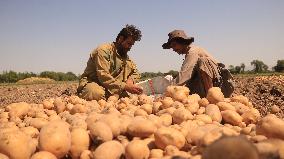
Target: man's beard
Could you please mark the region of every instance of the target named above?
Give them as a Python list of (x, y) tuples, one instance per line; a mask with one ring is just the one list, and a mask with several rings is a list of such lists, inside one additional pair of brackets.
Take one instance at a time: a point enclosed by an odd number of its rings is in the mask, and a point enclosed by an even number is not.
[(128, 49), (123, 48), (120, 44), (117, 49), (118, 50), (118, 54), (123, 57), (127, 57), (127, 52), (130, 50)]

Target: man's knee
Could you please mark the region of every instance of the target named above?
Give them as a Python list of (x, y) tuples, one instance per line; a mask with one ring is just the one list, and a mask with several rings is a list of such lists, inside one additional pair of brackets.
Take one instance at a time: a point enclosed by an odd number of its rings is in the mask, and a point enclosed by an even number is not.
[(83, 88), (81, 93), (79, 93), (79, 97), (80, 97), (86, 100), (97, 100), (104, 99), (105, 97), (105, 92), (104, 88), (100, 86), (96, 83), (94, 82), (90, 82), (92, 83), (85, 84), (87, 85)]

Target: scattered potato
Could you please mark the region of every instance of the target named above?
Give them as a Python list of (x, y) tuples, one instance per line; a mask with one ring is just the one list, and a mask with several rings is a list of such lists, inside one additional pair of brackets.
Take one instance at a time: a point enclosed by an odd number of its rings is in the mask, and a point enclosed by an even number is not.
[(276, 138), (284, 139), (284, 122), (283, 120), (278, 118), (274, 115), (267, 115), (267, 116), (263, 118), (257, 123), (256, 128), (256, 133), (259, 134), (267, 136), (267, 137)]
[(71, 134), (69, 128), (69, 124), (65, 122), (61, 121), (54, 121), (50, 122), (46, 125), (42, 127), (40, 131), (39, 142), (39, 149), (43, 151), (47, 151), (52, 153), (58, 158), (60, 158), (66, 155), (69, 151), (71, 147)]
[(150, 153), (150, 151), (145, 142), (141, 140), (134, 140), (132, 141), (126, 146), (125, 151), (125, 155), (126, 159), (147, 159), (149, 157)]
[(175, 129), (167, 127), (161, 127), (163, 128), (159, 128), (154, 134), (155, 139), (155, 143), (158, 148), (165, 149), (165, 147), (169, 145), (173, 145), (180, 149), (184, 146), (185, 142), (185, 138), (182, 133)]
[(217, 102), (222, 102), (224, 100), (224, 96), (220, 88), (218, 87), (213, 87), (209, 89), (207, 95), (207, 97), (206, 97), (209, 102), (209, 103), (214, 104), (219, 103)]
[(120, 142), (112, 140), (114, 141), (108, 141), (103, 143), (98, 147), (97, 147), (93, 153), (94, 159), (119, 159), (124, 153), (124, 148)]

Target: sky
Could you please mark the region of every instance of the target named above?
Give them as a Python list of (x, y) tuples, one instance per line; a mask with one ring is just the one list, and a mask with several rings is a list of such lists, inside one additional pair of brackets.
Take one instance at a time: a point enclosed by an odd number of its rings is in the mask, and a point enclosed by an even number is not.
[(80, 74), (84, 71), (89, 55), (98, 45), (114, 41), (120, 30), (127, 24), (132, 24), (138, 27), (142, 33), (141, 41), (135, 43), (128, 54), (136, 64), (140, 72), (167, 72), (171, 70), (179, 71), (184, 57), (170, 50), (163, 50), (161, 46), (168, 38), (168, 33), (176, 29), (184, 30), (188, 36), (193, 36), (195, 40), (194, 44), (205, 49), (221, 63), (237, 66), (244, 62), (247, 69), (252, 69), (250, 62), (257, 59), (262, 61), (270, 67), (275, 66), (277, 61), (284, 58), (284, 0), (278, 0), (164, 0), (41, 0), (0, 0), (0, 72), (12, 70), (18, 72), (30, 72), (39, 73), (43, 71), (70, 72)]

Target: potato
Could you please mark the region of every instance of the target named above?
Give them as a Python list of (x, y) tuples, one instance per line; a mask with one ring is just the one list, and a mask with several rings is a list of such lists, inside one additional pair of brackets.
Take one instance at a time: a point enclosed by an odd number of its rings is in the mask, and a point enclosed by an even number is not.
[(103, 115), (98, 121), (104, 122), (105, 123), (111, 128), (113, 136), (114, 137), (118, 136), (120, 133), (120, 120), (118, 116), (113, 114), (106, 114), (108, 115)]
[(193, 94), (189, 95), (187, 100), (186, 103), (199, 103), (197, 102), (201, 100), (201, 99), (199, 95), (197, 94)]
[(47, 151), (40, 151), (34, 154), (33, 155), (31, 158), (32, 159), (57, 159), (56, 156), (51, 153)]
[(173, 114), (172, 117), (173, 117), (173, 121), (175, 124), (179, 124), (183, 122), (184, 121), (189, 120), (194, 118), (190, 111), (182, 107), (177, 109), (176, 109)]
[(152, 104), (153, 102), (153, 98), (144, 94), (142, 94), (138, 96), (138, 103), (139, 105), (148, 104)]
[(86, 119), (86, 122), (89, 127), (89, 123), (90, 124), (95, 122), (103, 116), (103, 115), (96, 112), (91, 112), (93, 113), (90, 113)]
[(44, 99), (42, 103), (44, 108), (45, 109), (51, 109), (55, 106), (53, 104), (53, 100), (51, 99), (45, 99), (45, 101)]
[(6, 122), (8, 122), (9, 117), (9, 113), (7, 112), (1, 112), (0, 115), (0, 121), (1, 123)]
[(148, 113), (144, 110), (139, 108), (134, 112), (134, 116), (148, 116)]
[(89, 136), (88, 132), (84, 129), (80, 128), (76, 128), (71, 131), (71, 146), (70, 150), (72, 159), (79, 159), (81, 154), (84, 150), (88, 150), (90, 142), (89, 140)]
[(176, 109), (177, 108), (172, 107), (168, 107), (170, 108), (164, 109), (162, 110), (157, 113), (158, 117), (159, 116), (163, 114), (167, 113), (171, 115), (173, 114)]
[(238, 95), (231, 98), (232, 103), (233, 102), (236, 102), (241, 103), (247, 106), (250, 106), (249, 101), (250, 100), (246, 97), (242, 95)]
[(196, 115), (195, 118), (197, 120), (203, 121), (205, 124), (209, 124), (212, 123), (212, 118), (209, 116), (205, 114), (199, 114), (201, 115)]
[(150, 152), (150, 154), (149, 158), (162, 158), (163, 156), (163, 150), (159, 149), (152, 149)]
[(170, 145), (169, 145), (165, 148), (164, 155), (167, 157), (173, 158), (177, 157), (180, 158), (184, 158), (188, 159), (186, 158), (190, 158), (193, 156), (189, 155), (191, 154), (184, 151), (179, 151), (177, 147)]
[(120, 134), (126, 134), (128, 125), (131, 123), (132, 119), (133, 118), (127, 115), (122, 115), (121, 114), (120, 119), (121, 125), (120, 123), (121, 127), (120, 126), (121, 130), (120, 128)]
[(171, 107), (171, 106), (174, 102), (172, 98), (170, 97), (163, 97), (165, 98), (161, 101), (162, 105), (161, 106), (160, 105), (161, 109), (165, 109)]
[(188, 133), (186, 137), (186, 141), (191, 144), (196, 145), (200, 144), (201, 142), (201, 141), (206, 133), (211, 131), (215, 129), (220, 129), (219, 127), (213, 124), (207, 124), (203, 126), (198, 126), (193, 123), (191, 123), (191, 126), (192, 128)]
[(227, 159), (231, 158), (238, 159), (258, 159), (258, 152), (255, 146), (247, 140), (245, 138), (239, 137), (223, 137), (213, 143), (205, 149), (202, 155), (202, 159)]
[(28, 103), (24, 102), (20, 102), (18, 103), (13, 103), (7, 106), (6, 105), (6, 109), (9, 113), (9, 115), (10, 119), (12, 117), (20, 117), (18, 118), (23, 119), (24, 116), (27, 115), (31, 107)]
[(133, 140), (126, 146), (125, 151), (125, 155), (126, 159), (145, 159), (149, 158), (150, 152), (150, 151), (147, 145), (144, 141), (140, 140)]
[(205, 112), (205, 107), (200, 107), (196, 113), (198, 115), (204, 114)]
[(166, 113), (164, 114), (163, 114), (159, 117), (162, 124), (162, 125), (166, 126), (170, 126), (171, 125), (173, 120), (171, 115), (167, 113)]
[(65, 122), (61, 121), (54, 121), (50, 122), (41, 128), (39, 138), (39, 149), (43, 151), (47, 151), (52, 153), (58, 158), (60, 158), (66, 155), (69, 151), (71, 147), (71, 135), (69, 129), (69, 124)]
[(57, 113), (59, 114), (59, 113), (63, 112), (66, 108), (66, 103), (63, 102), (61, 98), (57, 98), (53, 101), (55, 102), (53, 103)]
[(139, 107), (148, 113), (146, 114), (151, 114), (153, 110), (153, 106), (150, 104), (144, 104)]
[(187, 103), (184, 105), (187, 110), (188, 110), (193, 114), (197, 113), (197, 112), (199, 109), (199, 104), (196, 102), (192, 102), (194, 103)]
[(173, 156), (178, 154), (179, 153), (179, 149), (175, 146), (171, 145), (167, 145), (169, 146), (166, 146), (164, 151), (164, 155), (169, 156)]
[(222, 111), (229, 110), (236, 111), (236, 108), (229, 103), (225, 102), (219, 102), (215, 104), (219, 107), (219, 109)]
[(262, 142), (268, 139), (266, 136), (262, 135), (258, 135), (254, 134), (253, 137), (251, 134), (252, 137), (250, 139), (252, 142), (257, 143)]
[(39, 129), (40, 129), (44, 126), (48, 124), (48, 121), (46, 119), (40, 118), (32, 118), (28, 117), (24, 119), (24, 124), (25, 122), (27, 126), (31, 126), (36, 128)]
[(94, 159), (119, 159), (124, 153), (124, 148), (120, 142), (112, 140), (114, 141), (108, 141), (103, 143), (98, 147), (96, 149), (93, 153)]
[(81, 104), (75, 104), (71, 110), (70, 111), (71, 114), (80, 113), (86, 113), (87, 111), (86, 106)]
[(93, 159), (94, 158), (92, 152), (89, 150), (85, 150), (81, 153), (80, 158), (81, 159)]
[(147, 137), (154, 133), (157, 129), (153, 122), (147, 119), (140, 118), (136, 117), (137, 118), (134, 118), (128, 126), (127, 129), (127, 133), (134, 137)]
[(113, 137), (112, 131), (111, 129), (106, 123), (98, 121), (99, 122), (91, 123), (88, 125), (88, 130), (90, 131), (90, 135), (91, 139), (95, 142), (102, 142), (111, 141)]
[(108, 102), (113, 101), (115, 104), (118, 100), (118, 97), (114, 95), (113, 95), (109, 97), (107, 101)]
[(230, 110), (224, 110), (226, 111), (222, 111), (221, 113), (223, 120), (227, 123), (234, 125), (238, 125), (242, 122), (242, 118), (237, 112)]
[(124, 148), (128, 145), (130, 141), (129, 140), (126, 136), (120, 135), (116, 137), (116, 140), (120, 142)]
[(147, 119), (151, 121), (151, 123), (152, 121), (154, 125), (158, 128), (160, 128), (162, 125), (162, 120), (161, 122), (160, 117), (156, 116), (157, 115), (150, 114)]
[(271, 113), (275, 114), (276, 113), (280, 112), (281, 110), (277, 105), (273, 105), (271, 108)]
[(261, 116), (258, 110), (254, 108), (251, 108), (251, 110), (243, 113), (241, 116), (242, 116), (243, 120), (246, 124), (250, 124), (255, 123), (261, 118)]
[(160, 110), (162, 103), (163, 102), (154, 102), (153, 105), (153, 111), (152, 109), (153, 114), (155, 114)]
[(241, 134), (248, 135), (251, 133), (252, 129), (252, 127), (244, 127), (246, 128), (242, 128), (242, 130), (240, 132)]
[(284, 158), (284, 141), (279, 139), (275, 139), (271, 138), (272, 139), (268, 139), (262, 142), (273, 144), (271, 145), (275, 146), (278, 150), (278, 154), (279, 153), (281, 159)]
[(34, 152), (35, 152), (36, 148), (32, 141), (32, 138), (24, 133), (16, 129), (14, 129), (11, 127), (12, 128), (0, 129), (0, 153), (1, 153), (7, 156), (11, 159), (29, 159)]
[(9, 157), (1, 153), (0, 154), (0, 159), (9, 159)]
[(224, 101), (224, 96), (220, 88), (218, 87), (213, 87), (209, 89), (207, 95), (207, 97), (206, 97), (209, 102), (209, 103), (213, 104), (217, 104), (216, 103)]
[(150, 150), (153, 149), (157, 148), (155, 144), (155, 142), (154, 135), (151, 135), (150, 137), (143, 139), (144, 143), (147, 145)]
[(29, 127), (24, 127), (20, 129), (23, 133), (24, 131), (24, 133), (32, 138), (38, 138), (39, 134), (39, 133), (38, 129), (34, 128), (35, 127), (27, 126)]
[(250, 111), (250, 107), (247, 106), (241, 103), (234, 102), (230, 102), (230, 104), (234, 106), (236, 109), (237, 113), (239, 113), (241, 115), (246, 112), (249, 111)]
[(222, 120), (222, 116), (218, 106), (214, 104), (210, 104), (206, 106), (205, 114), (206, 114), (212, 118), (212, 121), (215, 121), (220, 123)]
[(276, 158), (280, 158), (278, 151), (278, 148), (274, 145), (270, 143), (260, 142), (262, 143), (256, 143), (255, 146), (257, 147), (259, 154), (260, 158), (263, 159)]
[(258, 122), (256, 126), (256, 133), (261, 135), (265, 135), (266, 137), (277, 138), (284, 139), (284, 121), (278, 118), (274, 115), (267, 115)]
[(188, 88), (187, 87), (179, 86), (168, 86), (166, 90), (165, 95), (166, 96), (172, 97), (175, 101), (179, 101), (182, 102), (186, 100), (187, 100), (188, 95), (189, 97), (189, 92), (190, 92)]
[(70, 123), (71, 127), (71, 129), (81, 128), (86, 130), (87, 128), (87, 124), (84, 119), (82, 119), (78, 118), (74, 117), (77, 118)]
[(85, 100), (80, 98), (77, 96), (72, 95), (72, 96), (69, 97), (68, 102), (74, 105), (77, 104), (83, 104), (87, 102)]
[(182, 103), (178, 101), (174, 101), (174, 103), (170, 106), (176, 108), (176, 109), (180, 108), (184, 108), (184, 107), (183, 103)]
[(209, 145), (221, 137), (222, 137), (222, 131), (219, 129), (215, 129), (211, 131), (210, 131), (206, 133), (205, 133), (200, 142), (201, 145), (203, 146), (207, 146)]
[(200, 107), (206, 107), (209, 103), (209, 101), (205, 98), (203, 98), (199, 100), (198, 103)]
[(180, 149), (185, 145), (185, 138), (182, 133), (175, 129), (167, 127), (161, 127), (154, 133), (155, 141), (156, 146), (161, 149), (165, 149), (166, 146), (171, 145), (175, 146)]

